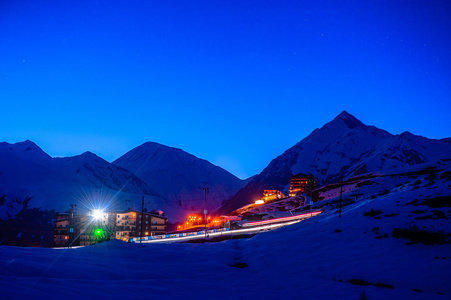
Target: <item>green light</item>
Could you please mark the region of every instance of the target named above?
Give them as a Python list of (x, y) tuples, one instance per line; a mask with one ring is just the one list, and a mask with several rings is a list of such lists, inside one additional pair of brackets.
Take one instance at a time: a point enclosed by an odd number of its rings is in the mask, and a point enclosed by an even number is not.
[(103, 231), (103, 230), (99, 228), (95, 230), (95, 235), (99, 236), (102, 235)]

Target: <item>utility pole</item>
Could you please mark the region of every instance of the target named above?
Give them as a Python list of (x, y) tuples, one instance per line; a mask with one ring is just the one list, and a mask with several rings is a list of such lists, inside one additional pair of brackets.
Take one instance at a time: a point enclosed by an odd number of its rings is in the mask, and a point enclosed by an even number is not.
[(343, 174), (341, 174), (340, 187), (340, 192), (339, 209), (339, 218), (341, 218), (342, 206), (342, 201), (343, 185)]
[(309, 186), (310, 192), (309, 190), (310, 194), (310, 206), (311, 218), (312, 216), (312, 211), (313, 199), (312, 195), (313, 185), (313, 181), (309, 176), (308, 181)]
[(76, 206), (76, 204), (70, 204), (71, 209), (70, 210), (71, 214), (70, 225), (70, 238), (69, 247), (72, 247), (73, 240), (74, 224), (74, 209)]
[(142, 198), (142, 203), (141, 220), (141, 225), (140, 240), (140, 244), (142, 243), (143, 233), (144, 217), (144, 195)]
[(207, 240), (207, 216), (206, 199), (206, 195), (209, 190), (209, 188), (207, 187), (203, 187), (202, 189), (205, 193), (205, 204), (204, 215), (205, 231), (205, 240)]

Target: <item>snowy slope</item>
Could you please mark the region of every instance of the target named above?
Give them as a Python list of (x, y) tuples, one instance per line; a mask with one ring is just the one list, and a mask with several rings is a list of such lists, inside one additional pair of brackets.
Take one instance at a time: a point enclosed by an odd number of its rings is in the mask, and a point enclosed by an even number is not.
[[(167, 204), (171, 203), (184, 210), (198, 211), (203, 211), (205, 204), (205, 194), (201, 187), (208, 187), (209, 191), (207, 195), (207, 210), (213, 211), (219, 208), (224, 200), (231, 198), (244, 184), (245, 181), (241, 180), (223, 169), (210, 163), (206, 160), (200, 159), (180, 149), (165, 146), (157, 143), (148, 142), (133, 149), (113, 162), (113, 164), (129, 170), (147, 183), (147, 185), (165, 198)], [(188, 213), (187, 211), (181, 211), (181, 221), (185, 218)]]
[[(319, 216), (282, 229), (260, 234), (250, 239), (234, 240), (211, 244), (147, 244), (143, 246), (115, 241), (74, 249), (48, 249), (0, 247), (0, 287), (3, 299), (26, 299), (30, 298), (49, 299), (93, 299), (104, 298), (113, 299), (136, 298), (195, 299), (361, 299), (362, 293), (369, 299), (449, 299), (451, 295), (451, 244), (435, 245), (414, 244), (409, 246), (404, 238), (393, 238), (392, 233), (394, 228), (407, 228), (413, 223), (422, 228), (451, 233), (451, 167), (443, 161), (436, 172), (424, 172), (419, 168), (402, 170), (416, 173), (388, 173), (370, 179), (372, 183), (361, 185), (362, 195), (353, 203), (344, 207), (341, 219), (332, 206), (324, 207), (325, 212)], [(423, 203), (437, 197), (448, 197), (438, 202), (443, 208), (431, 207)], [(364, 216), (371, 209), (382, 211), (378, 216)], [(444, 214), (441, 218), (427, 217), (437, 215), (437, 209)]]
[(7, 202), (0, 206), (1, 218), (14, 215), (21, 207), (15, 199), (23, 200), (27, 197), (32, 197), (29, 203), (31, 207), (39, 207), (64, 211), (68, 209), (70, 203), (78, 203), (80, 208), (92, 209), (92, 205), (100, 205), (100, 203), (94, 204), (95, 200), (119, 209), (125, 209), (124, 199), (131, 199), (137, 201), (144, 195), (161, 199), (158, 194), (153, 191), (142, 181), (127, 170), (111, 164), (92, 153), (87, 152), (81, 155), (67, 158), (52, 158), (36, 145), (29, 141), (13, 144), (0, 143), (0, 194), (6, 196)]
[(437, 161), (442, 158), (451, 158), (451, 145), (447, 139), (435, 140), (413, 135), (409, 132), (405, 132), (399, 135), (394, 135), (373, 126), (367, 126), (348, 113), (344, 111), (332, 121), (326, 124), (320, 129), (314, 130), (310, 135), (275, 159), (258, 175), (252, 180), (221, 208), (221, 212), (227, 212), (254, 201), (260, 197), (264, 189), (272, 189), (287, 190), (292, 174), (301, 173), (311, 173), (317, 178), (319, 186), (338, 181), (343, 172), (344, 178), (371, 172), (377, 172), (381, 170), (391, 170), (405, 166), (418, 164), (430, 161)]

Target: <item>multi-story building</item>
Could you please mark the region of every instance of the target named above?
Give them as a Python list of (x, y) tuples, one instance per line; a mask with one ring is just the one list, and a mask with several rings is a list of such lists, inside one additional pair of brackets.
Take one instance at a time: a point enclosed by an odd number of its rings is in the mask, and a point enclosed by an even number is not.
[(144, 212), (143, 215), (141, 212), (130, 210), (131, 211), (119, 212), (116, 215), (116, 229), (115, 238), (127, 241), (131, 238), (136, 237), (140, 237), (142, 231), (142, 236), (148, 236), (166, 234), (167, 230), (167, 218), (162, 216), (151, 213)]
[(54, 222), (54, 247), (66, 247), (70, 245), (70, 215), (67, 213), (57, 213), (56, 215), (56, 219)]
[(296, 195), (303, 194), (307, 194), (309, 193), (315, 189), (317, 184), (315, 177), (313, 175), (300, 173), (298, 174), (294, 174), (291, 179), (289, 190), (289, 196), (291, 197), (295, 197)]

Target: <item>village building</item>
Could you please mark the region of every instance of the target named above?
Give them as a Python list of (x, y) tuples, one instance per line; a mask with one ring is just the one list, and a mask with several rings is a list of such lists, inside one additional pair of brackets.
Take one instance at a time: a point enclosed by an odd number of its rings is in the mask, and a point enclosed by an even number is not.
[(282, 199), (286, 197), (281, 191), (277, 190), (264, 190), (263, 195), (263, 196), (262, 200), (267, 201), (279, 199)]
[(136, 237), (140, 237), (142, 232), (142, 237), (148, 236), (159, 235), (163, 235), (167, 233), (167, 218), (161, 215), (147, 212), (142, 213), (138, 211), (130, 210), (131, 211), (119, 212), (116, 215), (116, 227), (115, 238), (127, 241), (131, 238)]
[(56, 215), (56, 219), (54, 222), (54, 247), (66, 247), (70, 245), (70, 217), (68, 213), (57, 213)]
[(317, 183), (317, 182), (314, 176), (309, 174), (297, 173), (299, 174), (294, 174), (291, 179), (289, 190), (289, 195), (290, 197), (294, 197), (300, 194), (308, 194), (315, 189), (316, 189)]

